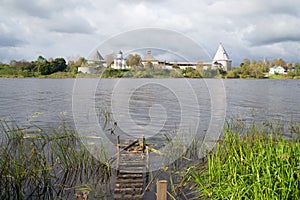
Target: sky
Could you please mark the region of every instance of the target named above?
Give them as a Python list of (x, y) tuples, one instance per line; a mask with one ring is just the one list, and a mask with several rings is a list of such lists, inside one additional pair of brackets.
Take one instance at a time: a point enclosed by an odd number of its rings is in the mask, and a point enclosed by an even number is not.
[(211, 0), (189, 0), (185, 1), (165, 0), (83, 0), (0, 0), (0, 62), (8, 63), (12, 60), (35, 60), (40, 55), (49, 58), (63, 57), (68, 60), (75, 59), (79, 56), (88, 57), (92, 51), (102, 43), (108, 40), (113, 36), (141, 28), (157, 28), (175, 31), (193, 40), (208, 52), (212, 59), (221, 41), (233, 63), (236, 67), (245, 58), (259, 60), (281, 58), (287, 61), (300, 62), (300, 1), (290, 0), (274, 0), (270, 1), (264, 0), (221, 0), (217, 1)]

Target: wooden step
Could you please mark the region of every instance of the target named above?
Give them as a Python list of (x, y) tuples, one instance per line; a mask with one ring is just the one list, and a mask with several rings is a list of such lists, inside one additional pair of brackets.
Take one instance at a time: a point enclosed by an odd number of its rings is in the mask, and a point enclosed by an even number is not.
[(115, 188), (143, 188), (143, 182), (124, 182), (122, 183), (116, 183)]
[(118, 173), (123, 174), (143, 174), (144, 172), (144, 170), (132, 170), (126, 169), (122, 169), (118, 171), (120, 172)]
[(115, 188), (115, 193), (130, 194), (141, 194), (142, 192), (142, 188)]
[(121, 163), (125, 163), (129, 162), (127, 163), (134, 162), (145, 163), (144, 160), (135, 158), (130, 159), (126, 158), (127, 159), (122, 158), (118, 161)]
[(129, 179), (117, 178), (116, 183), (118, 184), (122, 184), (126, 183), (124, 184), (135, 183), (144, 183), (144, 180), (142, 178), (134, 179)]
[(119, 165), (119, 169), (126, 169), (128, 166), (128, 168), (139, 167), (143, 167), (146, 165), (143, 163), (136, 162), (133, 162), (129, 163), (120, 163)]
[(142, 194), (136, 195), (120, 194), (115, 194), (114, 197), (114, 199), (118, 200), (118, 199), (122, 200), (120, 199), (125, 200), (142, 200), (143, 196)]
[(125, 179), (129, 178), (127, 179), (133, 178), (131, 179), (142, 178), (143, 176), (143, 174), (139, 174), (141, 173), (137, 174), (120, 174), (119, 173), (118, 178), (124, 178), (122, 179), (127, 178)]
[(139, 169), (129, 168), (125, 168), (127, 169), (119, 169), (119, 173), (122, 174), (143, 174), (144, 172), (143, 168)]
[(124, 163), (122, 164), (127, 163), (139, 163), (144, 164), (146, 163), (142, 160), (129, 160), (125, 159), (127, 160), (119, 160), (119, 163)]

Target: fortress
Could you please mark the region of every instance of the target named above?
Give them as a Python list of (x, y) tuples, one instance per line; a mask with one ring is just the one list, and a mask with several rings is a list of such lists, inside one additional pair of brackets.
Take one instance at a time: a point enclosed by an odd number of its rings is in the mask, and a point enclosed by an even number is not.
[[(151, 50), (148, 50), (146, 55), (141, 59), (140, 64), (143, 68), (150, 64), (154, 67), (158, 67), (168, 69), (175, 69), (177, 68), (184, 69), (188, 67), (196, 68), (197, 67), (203, 67), (204, 70), (210, 69), (221, 69), (225, 71), (229, 71), (231, 69), (232, 63), (222, 43), (220, 43), (215, 55), (211, 62), (200, 62), (202, 61), (194, 62), (180, 62), (172, 61), (158, 60), (152, 55)], [(103, 58), (97, 49), (91, 54), (91, 55), (87, 62), (87, 66), (78, 68), (78, 72), (85, 73), (97, 73), (99, 67), (110, 67), (116, 69), (127, 69), (132, 67), (126, 65), (126, 59), (124, 56), (122, 51), (119, 51), (114, 57), (113, 62), (109, 63)]]

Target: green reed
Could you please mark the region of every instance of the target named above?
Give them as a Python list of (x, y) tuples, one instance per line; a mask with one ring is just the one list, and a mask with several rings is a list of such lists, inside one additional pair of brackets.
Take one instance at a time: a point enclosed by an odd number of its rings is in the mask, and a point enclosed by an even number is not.
[(101, 162), (89, 153), (89, 152), (81, 142), (79, 137), (73, 130), (69, 129), (64, 125), (55, 130), (45, 132), (43, 130), (31, 132), (14, 125), (2, 121), (0, 124), (0, 199), (69, 199), (75, 198), (75, 192), (78, 190), (84, 190), (91, 192), (95, 195), (104, 195), (98, 192), (104, 192), (109, 189), (102, 187), (107, 187), (111, 174), (110, 167), (108, 163)]
[(224, 131), (223, 139), (218, 142), (214, 150), (207, 158), (207, 163), (204, 165), (193, 165), (186, 170), (181, 183), (181, 187), (189, 187), (198, 198), (207, 199), (298, 199), (300, 195), (300, 145), (299, 141), (300, 131), (300, 124), (290, 123), (289, 128), (289, 135), (283, 135), (282, 123), (275, 122), (263, 122), (261, 127), (252, 124), (248, 126), (238, 121), (235, 121), (228, 124)]

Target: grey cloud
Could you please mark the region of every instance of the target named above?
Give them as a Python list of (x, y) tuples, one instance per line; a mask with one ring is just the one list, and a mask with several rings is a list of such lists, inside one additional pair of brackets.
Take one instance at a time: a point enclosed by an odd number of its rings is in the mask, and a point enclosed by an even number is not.
[(49, 18), (56, 13), (58, 13), (65, 10), (70, 10), (77, 6), (81, 5), (82, 3), (81, 1), (77, 0), (70, 0), (66, 1), (56, 0), (38, 0), (40, 1), (32, 0), (9, 0), (11, 1), (6, 0), (5, 2), (7, 7), (9, 7), (17, 12), (22, 12), (30, 16), (42, 18)]
[[(11, 48), (22, 56), (27, 57), (37, 57), (33, 52), (42, 50), (46, 57), (53, 57), (60, 53), (60, 56), (70, 56), (70, 54), (79, 54), (86, 57), (87, 51), (95, 48), (95, 44), (121, 32), (141, 28), (154, 27), (179, 31), (205, 46), (210, 54), (214, 54), (219, 42), (223, 42), (234, 63), (239, 63), (245, 57), (257, 58), (267, 54), (279, 55), (285, 51), (275, 52), (285, 48), (286, 55), (293, 55), (290, 46), (300, 41), (300, 30), (296, 30), (300, 25), (300, 14), (299, 10), (300, 2), (292, 0), (275, 0), (271, 1), (263, 0), (240, 1), (236, 0), (203, 0), (178, 1), (168, 0), (159, 1), (141, 0), (121, 0), (99, 1), (88, 0), (84, 1), (78, 0), (0, 0), (0, 21), (7, 22), (0, 36), (0, 45), (10, 47), (20, 46), (20, 48)], [(121, 47), (125, 41), (119, 40), (117, 45)], [(75, 50), (71, 53), (68, 46), (72, 46)], [(275, 44), (281, 48), (269, 48)], [(130, 42), (138, 42), (135, 37)], [(2, 33), (10, 33), (4, 37)], [(298, 56), (294, 56), (294, 60), (298, 60)], [(21, 46), (25, 41), (26, 47)], [(54, 41), (55, 45), (48, 45)], [(82, 40), (89, 41), (83, 44)]]
[(253, 26), (253, 29), (246, 34), (244, 38), (249, 41), (252, 45), (265, 45), (274, 43), (278, 43), (292, 41), (300, 41), (300, 31), (298, 27), (300, 26), (300, 22), (298, 18), (288, 15), (273, 15), (263, 19)]
[(21, 40), (14, 36), (9, 34), (0, 33), (0, 48), (3, 47), (14, 47), (22, 45), (23, 45), (27, 42)]
[(61, 19), (63, 20), (53, 22), (52, 24), (49, 28), (50, 31), (64, 33), (68, 33), (72, 34), (73, 33), (86, 34), (90, 34), (94, 32), (95, 30), (87, 21), (83, 19), (78, 18), (76, 19), (65, 19), (67, 20)]

